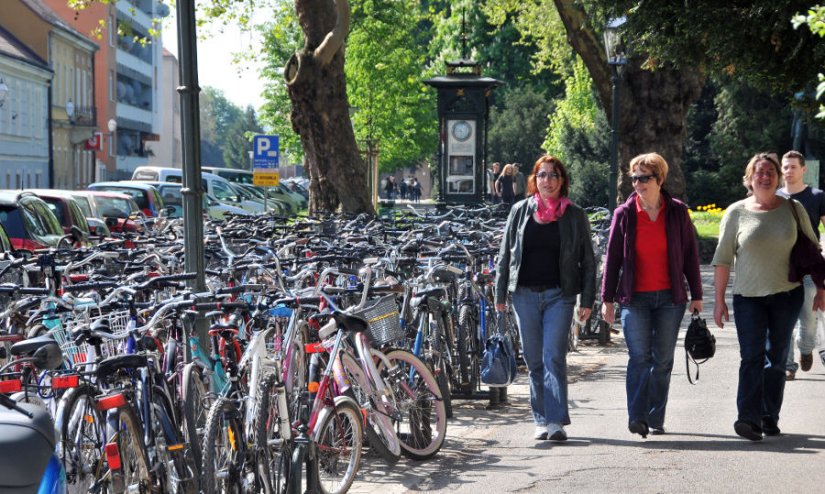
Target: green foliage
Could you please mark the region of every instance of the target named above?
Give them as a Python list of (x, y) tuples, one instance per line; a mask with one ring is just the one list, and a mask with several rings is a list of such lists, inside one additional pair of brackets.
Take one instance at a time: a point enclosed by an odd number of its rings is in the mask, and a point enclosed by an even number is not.
[(543, 145), (549, 154), (559, 157), (568, 167), (570, 178), (570, 197), (582, 206), (603, 206), (607, 204), (607, 192), (609, 169), (608, 147), (609, 143), (609, 126), (603, 113), (599, 108), (592, 90), (592, 81), (582, 61), (578, 60), (572, 65), (572, 74), (566, 78), (566, 96), (558, 102), (554, 111), (550, 114), (546, 140)]
[(259, 56), (265, 63), (260, 76), (264, 85), (262, 89), (265, 102), (260, 109), (259, 119), (262, 125), (270, 132), (279, 136), (279, 143), (282, 153), (287, 153), (291, 162), (303, 162), (303, 150), (300, 139), (293, 129), (290, 118), (291, 112), (291, 101), (287, 92), (286, 83), (283, 76), (283, 68), (290, 56), (303, 45), (303, 35), (299, 26), (293, 6), (287, 2), (280, 2), (273, 9), (267, 23), (257, 27), (263, 41)]
[(525, 86), (507, 91), (499, 108), (491, 108), (488, 132), (488, 162), (498, 161), (504, 163), (518, 162), (525, 165), (523, 171), (527, 173), (542, 151), (542, 142), (545, 137), (547, 118), (553, 103), (536, 89), (530, 86)]
[[(821, 37), (825, 37), (825, 6), (817, 5), (807, 11), (807, 15), (798, 14), (793, 17), (792, 22), (793, 27), (797, 29), (803, 24), (808, 26), (811, 32)], [(821, 100), (825, 90), (825, 75), (818, 73), (818, 82), (816, 94), (816, 99)], [(821, 119), (825, 118), (825, 105), (819, 105), (819, 113), (815, 116)]]
[(255, 135), (262, 134), (263, 130), (256, 118), (255, 110), (250, 106), (248, 106), (242, 118), (238, 119), (229, 127), (222, 154), (225, 165), (233, 168), (246, 169), (250, 169), (250, 163), (249, 152), (252, 151), (252, 139)]
[(239, 107), (227, 99), (221, 90), (207, 86), (201, 93), (200, 98), (201, 160), (204, 165), (215, 166), (225, 166), (223, 151), (226, 146), (230, 128), (237, 122), (243, 120), (243, 112)]
[(425, 52), (421, 31), (415, 29), (420, 19), (418, 2), (411, 0), (352, 0), (352, 23), (347, 43), (346, 56), (347, 97), (353, 110), (352, 120), (359, 147), (364, 151), (368, 139), (379, 140), (381, 171), (387, 171), (415, 164), (436, 148), (437, 124), (435, 94), (423, 82), (422, 71), (426, 63)]

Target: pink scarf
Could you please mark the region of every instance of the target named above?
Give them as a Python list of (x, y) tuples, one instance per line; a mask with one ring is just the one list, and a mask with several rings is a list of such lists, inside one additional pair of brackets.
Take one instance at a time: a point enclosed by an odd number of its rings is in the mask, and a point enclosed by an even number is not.
[(539, 193), (536, 193), (533, 197), (537, 204), (537, 209), (535, 213), (535, 217), (539, 223), (544, 224), (556, 221), (563, 215), (566, 208), (571, 202), (568, 198), (562, 197), (555, 199), (542, 200)]

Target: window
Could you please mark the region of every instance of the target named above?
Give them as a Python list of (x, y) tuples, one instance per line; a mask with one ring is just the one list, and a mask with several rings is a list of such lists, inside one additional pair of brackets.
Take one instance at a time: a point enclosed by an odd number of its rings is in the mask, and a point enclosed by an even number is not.
[(114, 71), (110, 71), (108, 79), (108, 83), (109, 101), (115, 102), (115, 82)]
[(237, 199), (235, 195), (225, 184), (218, 182), (213, 182), (213, 188), (214, 196), (219, 200), (237, 202)]

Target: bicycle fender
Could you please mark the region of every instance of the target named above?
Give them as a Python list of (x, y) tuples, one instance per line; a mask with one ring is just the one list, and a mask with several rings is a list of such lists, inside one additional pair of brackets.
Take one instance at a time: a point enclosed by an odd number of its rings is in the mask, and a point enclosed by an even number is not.
[[(348, 396), (337, 396), (334, 400), (335, 407), (339, 406), (344, 402), (348, 402), (361, 411), (361, 408), (354, 399)], [(321, 424), (325, 420), (327, 416), (334, 412), (334, 408), (332, 407), (326, 406), (319, 414), (315, 424)], [(318, 435), (320, 431), (317, 427), (312, 433), (311, 440), (316, 443), (319, 439)], [(363, 413), (362, 415), (362, 421), (363, 419)]]

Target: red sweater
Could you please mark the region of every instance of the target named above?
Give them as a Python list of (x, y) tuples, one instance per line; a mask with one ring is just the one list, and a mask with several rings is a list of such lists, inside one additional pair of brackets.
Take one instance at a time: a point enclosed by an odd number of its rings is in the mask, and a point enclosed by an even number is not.
[(663, 200), (663, 206), (655, 222), (651, 221), (647, 213), (642, 209), (640, 199), (637, 195), (636, 202), (636, 213), (637, 219), (635, 245), (635, 263), (634, 292), (647, 292), (665, 290), (670, 290), (671, 284), (668, 263), (667, 237), (665, 228), (667, 203)]

